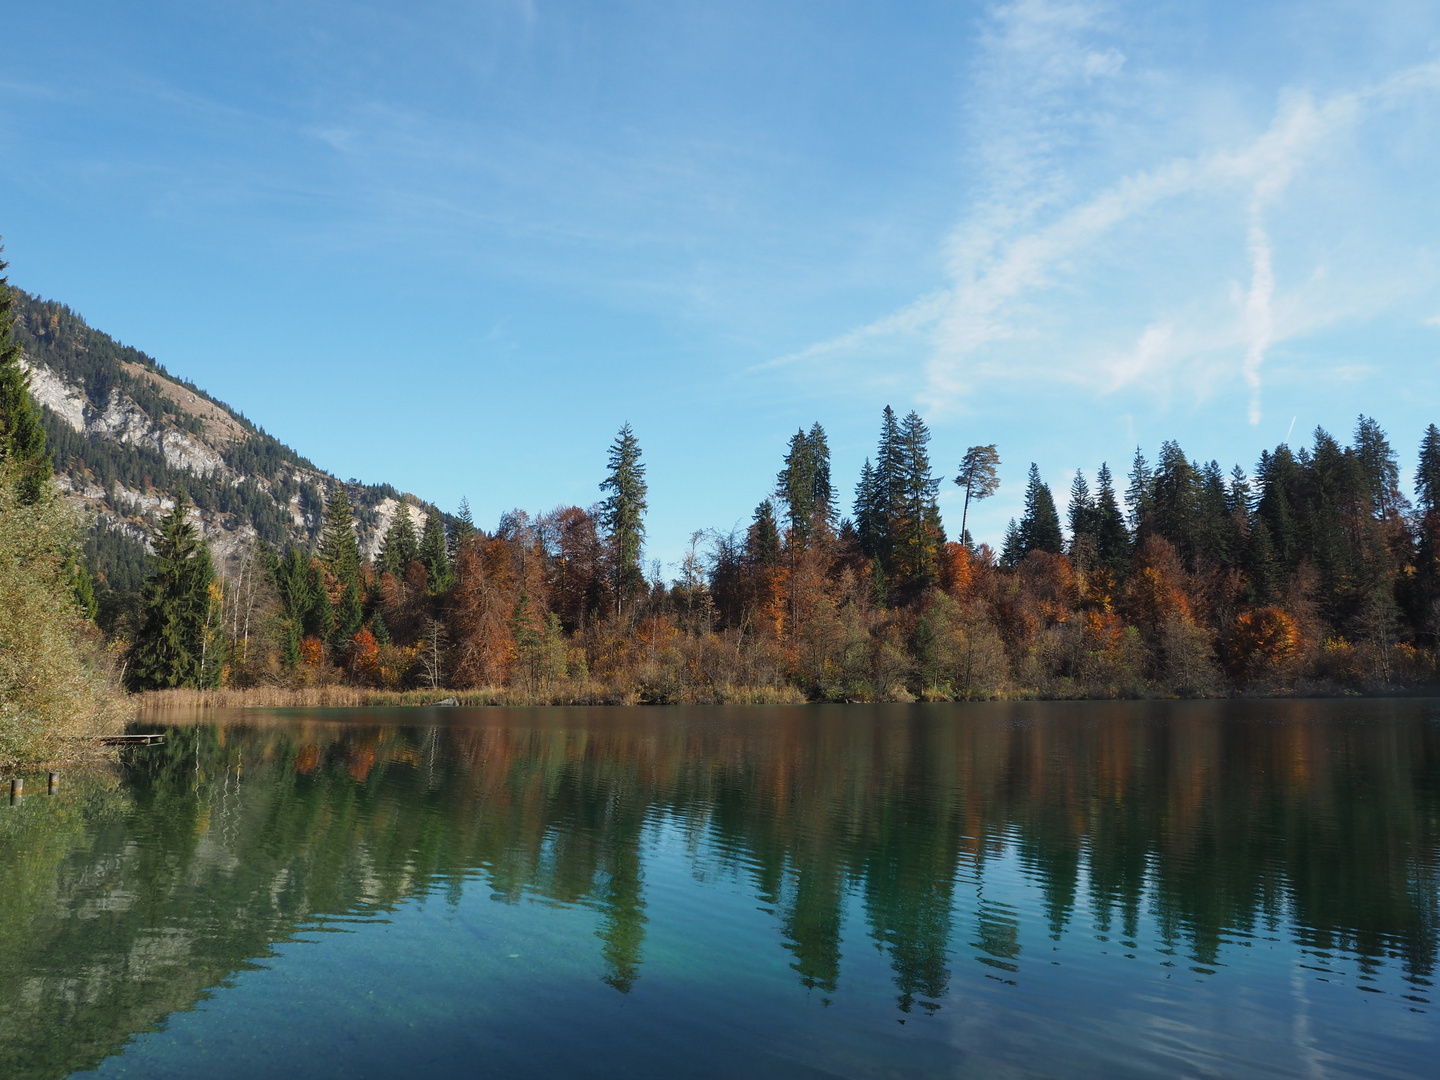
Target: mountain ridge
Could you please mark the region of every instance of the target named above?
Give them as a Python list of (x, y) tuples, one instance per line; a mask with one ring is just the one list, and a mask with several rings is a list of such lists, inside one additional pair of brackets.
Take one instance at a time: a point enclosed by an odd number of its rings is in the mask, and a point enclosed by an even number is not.
[(102, 583), (129, 591), (144, 563), (134, 545), (148, 545), (155, 514), (169, 509), (181, 487), (194, 505), (192, 515), (222, 568), (259, 541), (281, 550), (293, 544), (313, 547), (321, 525), (325, 503), (343, 486), (355, 513), (361, 555), (372, 558), (403, 504), (420, 527), (433, 505), (389, 485), (340, 480), (189, 380), (176, 377), (154, 358), (92, 327), (73, 309), (12, 286), (15, 317), (13, 332), (23, 351), (21, 363), (30, 376), (30, 393), (41, 406), (57, 484), (68, 501), (94, 522), (86, 558)]

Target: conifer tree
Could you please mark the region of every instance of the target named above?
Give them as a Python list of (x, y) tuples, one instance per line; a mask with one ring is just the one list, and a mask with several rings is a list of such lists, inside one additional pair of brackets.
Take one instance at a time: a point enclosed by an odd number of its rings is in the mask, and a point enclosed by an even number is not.
[(33, 504), (40, 498), (50, 479), (52, 470), (40, 408), (29, 393), (29, 376), (21, 367), (22, 347), (13, 338), (14, 313), (13, 296), (4, 272), (8, 264), (0, 257), (0, 466), (10, 461), (18, 470), (18, 491), (24, 504)]
[(1415, 478), (1415, 488), (1418, 508), (1422, 514), (1431, 514), (1440, 509), (1440, 430), (1433, 422), (1427, 428), (1421, 443)]
[(939, 516), (937, 496), (941, 478), (932, 476), (928, 452), (931, 433), (917, 412), (911, 410), (901, 423), (899, 442), (900, 449), (892, 480), (896, 494), (897, 511), (892, 522), (892, 567), (901, 587), (912, 593), (924, 590), (938, 582), (938, 552), (945, 539)]
[(970, 447), (962, 459), (954, 482), (965, 491), (960, 542), (968, 546), (970, 541), (967, 529), (968, 507), (972, 499), (982, 500), (993, 495), (999, 489), (998, 468), (1000, 461), (995, 444)]
[(1133, 462), (1125, 497), (1128, 510), (1130, 531), (1134, 534), (1139, 534), (1145, 525), (1151, 509), (1152, 497), (1153, 474), (1140, 448), (1138, 446)]
[(883, 527), (878, 502), (876, 473), (867, 457), (863, 465), (856, 489), (853, 511), (856, 534), (861, 553), (874, 559), (880, 552), (879, 539)]
[(1058, 512), (1050, 488), (1042, 482), (1036, 463), (1031, 463), (1025, 498), (1025, 511), (1018, 528), (1018, 551), (1021, 558), (1033, 551), (1042, 551), (1057, 554), (1063, 550), (1063, 540)]
[(438, 594), (446, 590), (451, 582), (451, 569), (447, 554), (447, 543), (444, 526), (437, 511), (432, 511), (427, 517), (419, 547), (419, 560), (426, 567), (429, 591), (433, 594)]
[(833, 494), (830, 471), (830, 453), (824, 429), (817, 421), (807, 434), (802, 428), (791, 439), (782, 470), (777, 477), (776, 495), (785, 503), (790, 535), (802, 548), (809, 542), (816, 524), (822, 521), (833, 524)]
[(382, 541), (380, 556), (381, 570), (401, 580), (409, 563), (417, 558), (419, 553), (419, 542), (408, 505), (402, 501), (397, 509), (395, 516)]
[(1004, 535), (1000, 557), (1000, 564), (1007, 567), (1017, 566), (1023, 557), (1022, 540), (1019, 526), (1016, 520), (1012, 517), (1009, 521)]
[(641, 461), (641, 449), (628, 421), (622, 427), (608, 453), (608, 476), (599, 486), (610, 493), (602, 505), (602, 522), (609, 534), (611, 561), (611, 583), (615, 595), (617, 612), (623, 609), (624, 601), (645, 587), (641, 562), (641, 554), (645, 535), (644, 518), (648, 488), (645, 479), (645, 466)]
[(143, 624), (128, 657), (127, 679), (132, 689), (143, 690), (186, 686), (203, 688), (218, 686), (224, 641), (220, 633), (218, 593), (209, 547), (187, 520), (188, 501), (182, 492), (155, 532), (153, 569), (143, 591)]
[(337, 485), (335, 493), (326, 506), (324, 522), (320, 545), (320, 557), (326, 568), (344, 588), (346, 584), (358, 577), (360, 559), (358, 545), (355, 535), (351, 504), (343, 486)]
[(1075, 553), (1083, 549), (1093, 555), (1097, 540), (1096, 534), (1097, 508), (1082, 471), (1077, 469), (1071, 485), (1067, 514), (1071, 535), (1071, 552)]
[(1097, 485), (1095, 530), (1097, 563), (1109, 570), (1118, 577), (1123, 575), (1129, 559), (1129, 538), (1122, 513), (1118, 504), (1113, 484), (1113, 479), (1107, 463), (1103, 463), (1097, 475)]
[(451, 528), (449, 538), (449, 554), (452, 564), (457, 560), (464, 544), (477, 531), (468, 502), (468, 498), (462, 497), (456, 516), (455, 524)]
[(780, 541), (772, 504), (767, 498), (759, 504), (754, 513), (752, 523), (747, 533), (746, 554), (752, 565), (763, 566), (773, 566), (778, 560), (780, 552)]
[(352, 578), (345, 586), (339, 603), (336, 607), (331, 646), (337, 656), (344, 654), (349, 647), (352, 639), (361, 629), (363, 624), (363, 609), (360, 598), (358, 581)]
[(1398, 461), (1385, 433), (1375, 420), (1361, 415), (1358, 420), (1354, 440), (1354, 452), (1360, 467), (1373, 514), (1380, 519), (1388, 519), (1399, 514), (1407, 503), (1400, 491)]

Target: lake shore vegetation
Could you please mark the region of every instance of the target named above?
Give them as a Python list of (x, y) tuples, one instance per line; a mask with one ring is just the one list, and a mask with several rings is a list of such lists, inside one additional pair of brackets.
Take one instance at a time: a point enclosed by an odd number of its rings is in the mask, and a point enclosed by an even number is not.
[[(1076, 471), (1064, 516), (1036, 467), (1030, 467), (1021, 520), (1012, 521), (1000, 550), (944, 533), (928, 427), (914, 411), (903, 417), (886, 407), (875, 456), (863, 466), (848, 516), (841, 513), (825, 431), (819, 423), (792, 436), (776, 479), (743, 530), (696, 532), (673, 577), (642, 561), (647, 491), (639, 439), (627, 423), (610, 449), (600, 503), (541, 512), (510, 511), (491, 533), (475, 526), (466, 508), (452, 521), (398, 514), (373, 561), (361, 558), (344, 493), (332, 500), (316, 547), (257, 548), (250, 563), (209, 585), (215, 661), (206, 676), (165, 684), (205, 691), (146, 696), (147, 704), (432, 704), (448, 697), (465, 704), (699, 703), (1189, 697), (1418, 692), (1433, 683), (1440, 608), (1440, 432), (1432, 425), (1422, 442), (1414, 505), (1403, 495), (1395, 452), (1378, 424), (1362, 416), (1349, 447), (1317, 429), (1311, 448), (1266, 450), (1252, 473), (1191, 460), (1171, 441), (1152, 464), (1137, 450), (1122, 497), (1108, 464), (1091, 481)], [(998, 451), (984, 445), (967, 450), (955, 481), (972, 501), (994, 493)]]

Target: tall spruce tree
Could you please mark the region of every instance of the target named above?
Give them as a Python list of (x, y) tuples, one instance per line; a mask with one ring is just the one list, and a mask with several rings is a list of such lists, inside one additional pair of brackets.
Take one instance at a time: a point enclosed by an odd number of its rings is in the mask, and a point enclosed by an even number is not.
[(347, 494), (343, 486), (337, 485), (335, 492), (326, 506), (324, 522), (320, 543), (320, 557), (326, 568), (336, 579), (342, 589), (350, 582), (358, 578), (360, 556), (355, 534), (352, 510)]
[(419, 559), (426, 569), (429, 592), (437, 595), (447, 589), (451, 583), (451, 568), (447, 553), (447, 541), (444, 524), (437, 512), (431, 511), (426, 520), (419, 546)]
[(646, 468), (641, 459), (641, 448), (628, 421), (621, 428), (608, 452), (608, 476), (599, 486), (609, 494), (602, 504), (601, 519), (608, 533), (611, 562), (611, 584), (614, 591), (617, 612), (622, 610), (626, 601), (645, 587), (641, 558), (645, 534), (644, 517), (647, 507), (648, 487), (644, 477)]
[(1108, 463), (1103, 463), (1097, 475), (1097, 489), (1095, 509), (1096, 518), (1095, 527), (1097, 563), (1108, 570), (1118, 578), (1123, 575), (1129, 563), (1129, 539), (1123, 515), (1119, 507)]
[(1440, 511), (1440, 430), (1433, 422), (1427, 428), (1421, 442), (1415, 476), (1415, 488), (1418, 510), (1427, 515)]
[(1032, 462), (1029, 473), (1025, 498), (1025, 512), (1018, 526), (1018, 550), (1020, 559), (1034, 550), (1057, 554), (1062, 553), (1063, 539), (1058, 511), (1050, 488), (1041, 480), (1037, 465)]
[(1153, 474), (1141, 449), (1137, 447), (1129, 477), (1129, 483), (1125, 495), (1125, 499), (1128, 511), (1130, 531), (1138, 540), (1151, 510), (1153, 495)]
[(471, 537), (475, 535), (477, 531), (467, 498), (463, 497), (456, 515), (455, 522), (450, 531), (449, 542), (449, 553), (452, 564), (457, 561), (464, 544)]
[(182, 492), (169, 513), (162, 519), (153, 539), (155, 551), (151, 573), (142, 593), (142, 626), (127, 658), (126, 680), (132, 690), (147, 690), (186, 686), (201, 688), (218, 686), (224, 657), (218, 589), (208, 546), (187, 519), (188, 501)]
[(1071, 552), (1078, 555), (1083, 551), (1088, 558), (1094, 558), (1097, 543), (1096, 528), (1098, 516), (1096, 504), (1082, 471), (1077, 469), (1071, 485), (1067, 515), (1071, 536)]
[(897, 507), (891, 526), (892, 538), (891, 570), (886, 572), (895, 579), (902, 590), (913, 595), (938, 583), (938, 552), (945, 539), (936, 499), (942, 478), (932, 476), (928, 448), (931, 437), (928, 427), (913, 409), (900, 424), (899, 452), (894, 469), (894, 484)]
[(0, 465), (11, 462), (18, 471), (18, 491), (22, 502), (28, 506), (40, 499), (50, 479), (52, 470), (40, 408), (29, 393), (29, 376), (21, 367), (22, 347), (13, 337), (14, 301), (5, 271), (9, 265), (0, 257)]
[(1398, 459), (1384, 431), (1375, 420), (1362, 416), (1358, 417), (1354, 440), (1354, 452), (1362, 473), (1372, 513), (1378, 518), (1389, 519), (1400, 514), (1407, 504), (1400, 490)]
[(419, 541), (408, 505), (402, 501), (397, 509), (395, 516), (382, 541), (380, 552), (381, 572), (389, 573), (398, 580), (402, 579), (409, 563), (417, 558), (419, 553)]
[(776, 564), (780, 555), (780, 541), (777, 524), (770, 499), (766, 499), (757, 506), (750, 526), (747, 532), (746, 547), (746, 555), (751, 564), (757, 566), (771, 566)]
[(824, 523), (832, 524), (834, 515), (828, 443), (822, 426), (817, 421), (807, 434), (802, 428), (791, 439), (782, 470), (777, 477), (776, 493), (785, 505), (791, 540), (802, 548), (808, 543), (817, 525)]

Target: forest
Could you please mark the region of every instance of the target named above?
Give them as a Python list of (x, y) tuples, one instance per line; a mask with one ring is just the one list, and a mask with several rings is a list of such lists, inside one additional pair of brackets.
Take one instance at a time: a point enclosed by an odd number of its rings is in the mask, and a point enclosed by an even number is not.
[[(1077, 470), (1063, 523), (1051, 488), (1031, 465), (1021, 520), (1011, 522), (1000, 551), (945, 532), (937, 505), (940, 484), (924, 419), (883, 409), (876, 452), (862, 470), (847, 514), (832, 478), (826, 433), (820, 423), (794, 433), (744, 532), (697, 531), (672, 581), (643, 563), (648, 488), (639, 438), (627, 423), (610, 446), (596, 504), (506, 513), (491, 532), (477, 527), (465, 506), (452, 518), (398, 514), (373, 562), (361, 559), (344, 489), (329, 501), (317, 546), (257, 547), (221, 580), (178, 508), (157, 527), (155, 564), (137, 624), (115, 628), (128, 641), (130, 689), (355, 686), (380, 690), (469, 691), (475, 701), (626, 702), (892, 701), (1392, 692), (1433, 682), (1440, 615), (1440, 430), (1431, 424), (1422, 438), (1412, 504), (1402, 491), (1396, 453), (1379, 425), (1361, 416), (1348, 446), (1318, 429), (1309, 448), (1263, 451), (1253, 471), (1194, 461), (1174, 442), (1163, 443), (1153, 462), (1137, 450), (1122, 494), (1105, 463), (1093, 485)], [(995, 493), (999, 453), (993, 445), (969, 448), (954, 477), (969, 504)], [(156, 614), (167, 604), (185, 607), (188, 630), (178, 636)]]
[[(1317, 428), (1308, 447), (1263, 450), (1252, 470), (1193, 460), (1172, 440), (1150, 460), (1138, 448), (1121, 487), (1107, 463), (1072, 477), (1063, 522), (1052, 489), (1031, 464), (1021, 519), (1011, 522), (999, 551), (973, 540), (966, 527), (970, 505), (996, 493), (1001, 454), (995, 445), (970, 446), (950, 476), (933, 461), (925, 419), (884, 407), (875, 451), (847, 496), (833, 478), (826, 432), (818, 421), (776, 448), (777, 471), (744, 530), (696, 530), (673, 579), (645, 560), (648, 489), (640, 438), (627, 422), (596, 467), (596, 503), (507, 513), (487, 532), (463, 505), (452, 516), (405, 496), (373, 558), (362, 557), (356, 526), (378, 527), (377, 502), (394, 489), (328, 480), (301, 493), (317, 528), (280, 527), (289, 479), (310, 464), (228, 408), (220, 418), (237, 426), (225, 453), (275, 489), (262, 492), (249, 473), (199, 475), (115, 442), (97, 450), (32, 400), (21, 354), (44, 348), (45, 364), (102, 397), (117, 379), (154, 420), (176, 407), (169, 397), (148, 398), (155, 361), (92, 330), (66, 309), (8, 289), (0, 277), (0, 539), (17, 606), (7, 632), (17, 640), (51, 640), (52, 674), (36, 676), (34, 652), (7, 652), (12, 686), (83, 685), (90, 718), (113, 712), (98, 684), (117, 680), (128, 690), (293, 691), (332, 688), (510, 702), (837, 702), (1400, 692), (1434, 683), (1440, 610), (1440, 428), (1423, 432), (1410, 501), (1387, 432), (1361, 415), (1348, 444)], [(174, 492), (169, 510), (138, 513), (151, 529), (149, 551), (103, 521), (67, 523), (53, 476), (58, 464), (69, 480)], [(250, 520), (255, 539), (218, 565), (197, 525), (196, 503)], [(947, 537), (937, 498), (947, 482), (964, 491), (958, 535)], [(19, 714), (21, 691), (0, 688), (0, 699)]]

